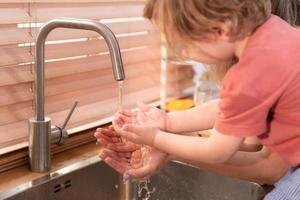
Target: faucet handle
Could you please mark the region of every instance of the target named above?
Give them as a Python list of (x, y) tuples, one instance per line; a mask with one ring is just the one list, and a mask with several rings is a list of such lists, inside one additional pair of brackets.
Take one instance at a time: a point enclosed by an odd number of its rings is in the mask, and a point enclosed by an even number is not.
[(79, 102), (77, 101), (75, 101), (69, 113), (68, 114), (68, 115), (63, 124), (61, 128), (64, 129), (65, 129), (65, 128), (69, 121), (73, 113)]
[(51, 127), (51, 139), (52, 143), (57, 144), (61, 144), (65, 141), (64, 140), (68, 138), (68, 134), (66, 130), (65, 129), (75, 109), (78, 104), (78, 101), (74, 101), (76, 102), (74, 103), (63, 124), (61, 127), (57, 126), (55, 126)]

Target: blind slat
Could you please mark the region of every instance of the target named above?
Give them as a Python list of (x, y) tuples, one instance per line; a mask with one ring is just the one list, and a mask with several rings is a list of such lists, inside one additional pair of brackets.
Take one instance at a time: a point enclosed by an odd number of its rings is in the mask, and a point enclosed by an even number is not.
[(21, 84), (9, 86), (0, 87), (0, 92), (1, 96), (0, 101), (0, 107), (9, 105), (21, 102), (32, 100), (34, 99), (34, 95), (32, 91), (32, 83), (24, 83), (26, 84)]
[[(26, 43), (34, 42), (34, 37), (35, 39), (38, 32), (37, 28), (18, 28), (18, 24), (12, 24), (8, 25), (0, 25), (0, 46)], [(136, 21), (122, 22), (108, 23), (104, 23), (116, 34), (132, 33), (136, 32), (149, 31), (153, 30), (151, 23), (146, 20), (134, 20)], [(99, 36), (97, 33), (89, 31), (81, 30), (64, 29), (56, 29), (50, 33), (47, 39), (48, 41), (59, 40), (95, 37)]]
[(16, 24), (38, 22), (46, 22), (57, 17), (81, 18), (92, 19), (106, 19), (132, 17), (140, 17), (142, 14), (143, 4), (123, 5), (125, 4), (115, 4), (111, 3), (110, 5), (94, 4), (89, 3), (73, 4), (36, 4), (33, 6), (29, 7), (29, 4), (0, 4), (1, 13), (0, 11), (1, 24)]
[[(113, 77), (111, 69), (104, 69), (106, 70), (101, 70), (84, 73), (71, 76), (52, 79), (46, 81), (46, 96), (51, 96), (78, 90), (80, 89), (93, 87), (105, 84), (110, 84), (115, 85), (114, 77)], [(143, 76), (148, 73), (150, 74), (156, 73), (157, 77), (159, 72), (159, 63), (154, 61), (148, 61), (143, 63), (139, 63), (129, 66), (125, 67), (126, 72), (126, 76), (129, 82), (133, 78), (140, 77), (138, 76)], [(59, 86), (60, 90), (56, 90)]]
[[(86, 2), (93, 3), (138, 3), (147, 1), (145, 0), (87, 0), (83, 3), (88, 3)], [(39, 3), (82, 3), (84, 2), (81, 0), (35, 0), (30, 2)], [(29, 0), (1, 0), (0, 4), (15, 3), (28, 3)]]
[[(75, 42), (56, 44), (52, 44), (46, 45), (46, 59), (57, 59), (62, 58), (79, 56), (86, 55), (94, 55), (99, 53), (108, 51), (108, 49), (104, 39), (96, 39), (85, 41)], [(0, 66), (15, 65), (21, 63), (33, 62), (33, 47), (21, 47), (15, 46), (11, 46), (0, 48)], [(156, 33), (147, 34), (130, 36), (117, 38), (121, 49), (127, 49), (144, 46), (155, 46), (159, 45), (158, 36)]]
[[(92, 56), (84, 58), (53, 62), (46, 63), (46, 70), (45, 76), (47, 79), (57, 77), (69, 75), (91, 71), (99, 69), (107, 68), (111, 68), (111, 64), (110, 55), (100, 55), (96, 56)], [(0, 80), (0, 86), (4, 86), (33, 81), (34, 76), (32, 72), (32, 65), (26, 65), (24, 66), (16, 66), (4, 67), (0, 68), (1, 79)], [(147, 48), (139, 49), (122, 53), (122, 56), (124, 65), (128, 65), (145, 61), (149, 60), (160, 59), (160, 51), (159, 47), (155, 47), (151, 48)]]
[(0, 13), (1, 25), (12, 24), (16, 24), (26, 22), (31, 22), (32, 18), (28, 15), (28, 12), (27, 12), (29, 8), (28, 7), (29, 4), (12, 4), (6, 3), (8, 4), (0, 4), (0, 8), (1, 12)]
[(31, 65), (27, 65), (25, 66), (16, 66), (4, 67), (0, 68), (1, 79), (0, 80), (0, 86), (4, 86), (21, 83), (28, 82), (30, 82), (34, 80), (33, 74), (31, 71)]
[[(64, 76), (50, 79), (46, 81), (46, 96), (51, 96), (59, 94), (79, 90), (77, 89), (92, 87), (96, 85), (107, 84), (114, 84), (114, 79), (111, 67), (106, 67), (108, 68), (93, 70), (94, 71), (83, 72), (70, 76)], [(0, 87), (0, 94), (2, 94), (0, 101), (0, 107), (18, 103), (31, 100), (34, 100), (33, 87), (34, 87), (32, 83), (26, 83), (24, 84), (20, 84)], [(157, 68), (158, 64), (155, 63), (155, 60), (152, 62), (149, 60), (136, 64), (128, 65), (125, 67), (127, 79), (138, 76), (142, 73), (154, 72), (159, 73), (159, 68)], [(58, 91), (57, 88), (61, 88)]]
[[(83, 105), (94, 102), (103, 100), (107, 98), (112, 98), (117, 95), (117, 86), (113, 83), (107, 84), (103, 84), (106, 86), (104, 87), (100, 84), (96, 84), (92, 83), (93, 86), (80, 88), (74, 91), (74, 90), (67, 92), (55, 95), (46, 99), (46, 112), (47, 114), (67, 109), (70, 107), (72, 101), (77, 100)], [(3, 125), (17, 121), (28, 119), (33, 116), (32, 103), (31, 101), (29, 102), (20, 103), (2, 107), (0, 107), (0, 125)], [(130, 92), (131, 88), (139, 89), (143, 89), (149, 87), (149, 85), (157, 82), (159, 78), (156, 73), (151, 72), (142, 77), (132, 77), (132, 80), (129, 81), (131, 84), (127, 86), (127, 90)], [(73, 87), (84, 84), (83, 81), (78, 80), (77, 83), (75, 81), (67, 85), (67, 87), (71, 87), (73, 83)], [(94, 80), (88, 80), (94, 82), (102, 79), (99, 78)], [(140, 86), (138, 88), (134, 87), (136, 84)], [(115, 91), (111, 90), (115, 87)], [(143, 81), (141, 85), (140, 81)]]
[(6, 25), (0, 25), (0, 46), (9, 45), (27, 42), (32, 42), (33, 40), (32, 36), (28, 33), (30, 31), (26, 28), (18, 28), (18, 25), (16, 24), (10, 24)]

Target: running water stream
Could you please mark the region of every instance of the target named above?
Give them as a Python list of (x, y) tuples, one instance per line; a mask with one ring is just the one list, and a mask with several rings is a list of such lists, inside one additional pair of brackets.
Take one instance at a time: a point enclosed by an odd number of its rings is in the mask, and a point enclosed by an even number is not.
[[(145, 200), (150, 200), (151, 194), (155, 192), (156, 188), (150, 189), (148, 184), (150, 184), (150, 179), (148, 179), (144, 181), (140, 181), (137, 187), (137, 189), (138, 199)], [(124, 174), (121, 178), (122, 180), (120, 184), (120, 190), (121, 190), (122, 195), (121, 199), (124, 200), (132, 200), (134, 199), (129, 199), (132, 197), (131, 192), (131, 188), (130, 177), (129, 179), (128, 175)], [(118, 111), (122, 110), (123, 108), (123, 89), (124, 83), (123, 81), (119, 81), (118, 84)], [(117, 184), (116, 187), (117, 190), (119, 187)]]
[(122, 81), (118, 81), (118, 111), (122, 110), (123, 106), (123, 88), (124, 82)]

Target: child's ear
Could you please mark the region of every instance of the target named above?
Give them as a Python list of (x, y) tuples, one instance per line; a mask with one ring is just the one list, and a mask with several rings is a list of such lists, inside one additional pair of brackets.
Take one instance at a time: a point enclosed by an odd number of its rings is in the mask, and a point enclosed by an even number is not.
[(225, 23), (222, 23), (221, 22), (214, 24), (211, 28), (211, 30), (217, 40), (228, 41), (230, 41), (231, 31), (230, 27)]

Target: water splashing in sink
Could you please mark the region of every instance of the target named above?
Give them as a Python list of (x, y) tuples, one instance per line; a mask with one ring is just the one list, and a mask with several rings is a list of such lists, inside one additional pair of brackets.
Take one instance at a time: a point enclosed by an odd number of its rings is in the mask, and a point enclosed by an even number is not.
[(142, 200), (150, 200), (151, 194), (155, 192), (156, 190), (156, 189), (154, 186), (151, 190), (149, 186), (149, 185), (151, 181), (150, 181), (149, 177), (147, 180), (143, 181), (141, 181), (138, 185), (138, 197), (141, 198), (142, 196)]

